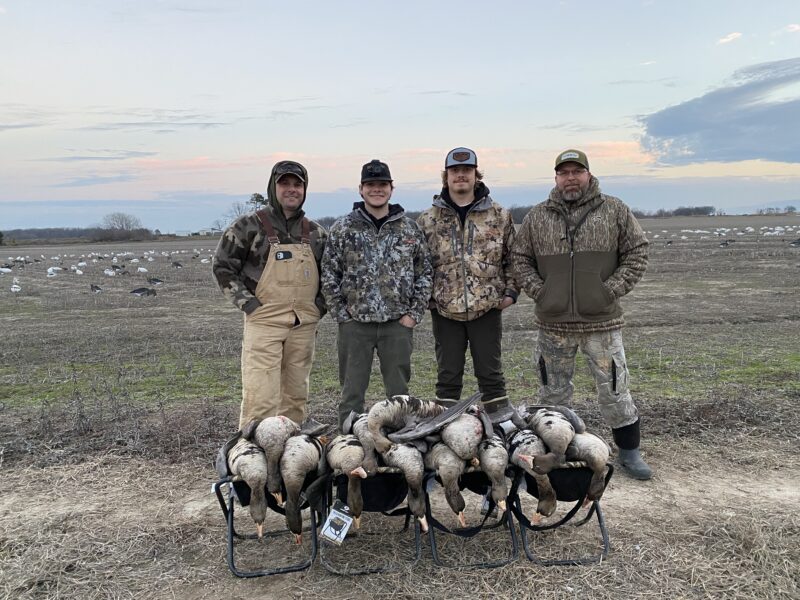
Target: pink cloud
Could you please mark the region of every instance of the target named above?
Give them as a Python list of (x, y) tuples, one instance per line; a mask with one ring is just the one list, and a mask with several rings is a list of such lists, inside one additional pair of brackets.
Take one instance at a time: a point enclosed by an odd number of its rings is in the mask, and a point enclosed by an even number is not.
[(734, 41), (740, 38), (743, 35), (739, 32), (732, 32), (717, 41), (717, 45), (726, 44)]

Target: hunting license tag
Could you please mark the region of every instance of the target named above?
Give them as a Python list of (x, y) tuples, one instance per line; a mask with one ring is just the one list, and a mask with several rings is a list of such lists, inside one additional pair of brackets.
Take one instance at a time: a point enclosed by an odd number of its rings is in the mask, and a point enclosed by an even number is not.
[(353, 521), (349, 507), (338, 499), (333, 505), (329, 514), (321, 530), (321, 536), (325, 539), (338, 545), (342, 544)]

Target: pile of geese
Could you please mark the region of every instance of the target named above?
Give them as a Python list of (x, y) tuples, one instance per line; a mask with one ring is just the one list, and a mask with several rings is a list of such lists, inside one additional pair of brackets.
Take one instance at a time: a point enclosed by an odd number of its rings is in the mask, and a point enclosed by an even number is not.
[[(465, 502), (458, 483), (462, 475), (472, 471), (483, 471), (491, 484), (491, 498), (501, 511), (505, 511), (508, 488), (506, 473), (510, 463), (535, 478), (538, 489), (538, 504), (531, 522), (538, 523), (557, 509), (556, 493), (547, 475), (553, 469), (575, 466), (586, 466), (593, 471), (585, 502), (598, 501), (603, 493), (610, 448), (601, 438), (587, 431), (583, 421), (572, 409), (562, 406), (526, 406), (518, 411), (526, 427), (518, 428), (509, 421), (494, 426), (482, 408), (479, 394), (446, 408), (432, 401), (401, 395), (375, 403), (367, 413), (352, 413), (342, 426), (342, 433), (330, 440), (323, 434), (327, 426), (310, 421), (302, 426), (283, 416), (251, 421), (242, 430), (240, 439), (227, 454), (228, 467), (234, 478), (243, 480), (252, 490), (249, 510), (261, 538), (267, 507), (266, 493), (270, 493), (284, 510), (287, 525), (297, 544), (302, 542), (300, 499), (303, 484), (311, 472), (321, 476), (330, 472), (347, 475), (348, 481), (348, 505), (358, 531), (363, 510), (361, 480), (387, 470), (401, 471), (408, 485), (407, 504), (423, 532), (427, 531), (424, 484), (426, 472), (434, 472), (442, 485), (446, 502), (455, 515), (459, 526), (466, 527)], [(282, 498), (282, 482), (287, 498)]]

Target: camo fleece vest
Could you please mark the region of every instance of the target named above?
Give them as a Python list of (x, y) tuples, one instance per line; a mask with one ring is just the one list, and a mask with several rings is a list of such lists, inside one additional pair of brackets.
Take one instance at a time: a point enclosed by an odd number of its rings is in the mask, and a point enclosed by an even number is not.
[(511, 248), (515, 237), (515, 229), (510, 212), (495, 202), (487, 194), (471, 206), (462, 225), (458, 215), (442, 196), (434, 196), (433, 207), (421, 213), (417, 221), (425, 235), (430, 249), (434, 273), (432, 298), (439, 313), (449, 319), (464, 321), (476, 319), (499, 305), (505, 294), (517, 299), (517, 291), (512, 275), (509, 261)]
[(422, 319), (431, 293), (432, 273), (428, 249), (424, 236), (414, 221), (404, 215), (403, 208), (390, 204), (390, 214), (379, 230), (369, 217), (362, 203), (357, 203), (351, 213), (335, 222), (330, 231), (322, 263), (321, 288), (333, 319), (339, 323), (352, 319), (361, 322), (385, 322), (398, 319), (407, 313), (419, 323)]
[[(261, 304), (255, 296), (255, 291), (267, 262), (270, 244), (256, 213), (250, 213), (239, 218), (226, 229), (217, 247), (212, 260), (212, 272), (224, 296), (231, 300), (236, 307), (249, 314)], [(282, 212), (269, 205), (264, 209), (280, 241), (284, 243), (301, 243), (303, 210), (301, 210), (287, 221)], [(316, 222), (310, 220), (310, 244), (319, 268), (327, 235), (324, 229)], [(321, 314), (325, 314), (325, 304), (320, 292), (315, 302)]]
[(574, 333), (612, 330), (624, 325), (623, 312), (618, 299), (628, 293), (642, 277), (646, 269), (648, 242), (642, 229), (630, 210), (620, 199), (600, 193), (598, 180), (592, 176), (589, 188), (583, 197), (573, 202), (565, 202), (555, 187), (548, 200), (533, 207), (525, 218), (516, 238), (512, 253), (512, 263), (516, 281), (536, 303), (535, 315), (539, 327), (555, 332)]

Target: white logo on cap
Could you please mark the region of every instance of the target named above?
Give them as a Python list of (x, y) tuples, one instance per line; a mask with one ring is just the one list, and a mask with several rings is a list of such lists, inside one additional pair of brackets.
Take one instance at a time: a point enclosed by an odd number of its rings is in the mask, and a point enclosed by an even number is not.
[(561, 155), (560, 160), (575, 159), (580, 158), (579, 154), (575, 152), (565, 152), (565, 153)]

